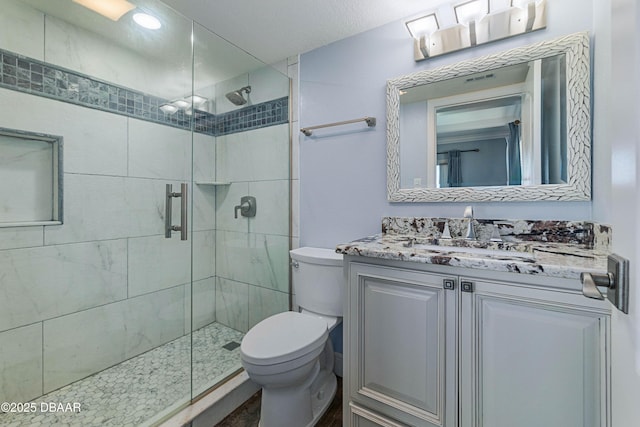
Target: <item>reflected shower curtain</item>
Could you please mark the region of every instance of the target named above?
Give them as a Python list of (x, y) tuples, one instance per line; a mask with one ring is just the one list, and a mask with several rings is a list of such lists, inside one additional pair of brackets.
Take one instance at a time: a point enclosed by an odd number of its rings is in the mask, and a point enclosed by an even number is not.
[(507, 150), (508, 172), (508, 185), (520, 185), (522, 181), (521, 154), (520, 145), (520, 132), (519, 123), (513, 122), (508, 123), (509, 131), (509, 135), (507, 139)]
[(567, 182), (566, 157), (566, 139), (562, 136), (566, 134), (566, 97), (565, 76), (564, 71), (566, 66), (564, 55), (556, 57), (546, 58), (542, 62), (542, 106), (544, 113), (542, 119), (542, 145), (541, 149), (542, 161), (541, 170), (542, 184), (554, 184)]
[(461, 159), (461, 152), (458, 150), (449, 150), (448, 153), (448, 182), (450, 187), (459, 187), (462, 182)]

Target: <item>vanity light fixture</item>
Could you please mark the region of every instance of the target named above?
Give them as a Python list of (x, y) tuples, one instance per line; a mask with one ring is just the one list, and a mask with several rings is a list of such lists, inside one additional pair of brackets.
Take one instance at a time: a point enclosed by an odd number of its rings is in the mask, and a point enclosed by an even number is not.
[(144, 28), (152, 30), (156, 30), (161, 28), (161, 23), (159, 19), (154, 16), (144, 12), (138, 12), (133, 15), (133, 20), (139, 25)]
[(469, 25), (469, 24), (479, 20), (484, 16), (489, 14), (489, 0), (469, 0), (454, 6), (454, 10), (457, 23), (462, 24)]
[(464, 29), (459, 29), (458, 42), (458, 46), (462, 48), (474, 46), (477, 44), (476, 30), (476, 23), (483, 17), (489, 14), (489, 0), (469, 0), (454, 6), (454, 11), (457, 23), (468, 27), (468, 45), (465, 39)]
[(429, 36), (440, 28), (438, 22), (435, 12), (406, 22), (407, 29), (413, 38), (418, 38), (422, 36)]
[(546, 0), (512, 0), (500, 2), (499, 10), (491, 12), (491, 0), (468, 0), (456, 3), (451, 6), (453, 14), (439, 13), (440, 17), (455, 16), (455, 22), (439, 22), (434, 13), (405, 22), (407, 27), (414, 41), (414, 60), (417, 61), (486, 43), (546, 28)]
[(537, 6), (539, 6), (545, 0), (511, 0), (511, 6), (513, 7), (526, 8), (528, 5), (533, 3)]
[(117, 21), (126, 13), (136, 8), (136, 6), (125, 0), (72, 0), (76, 3), (114, 21)]

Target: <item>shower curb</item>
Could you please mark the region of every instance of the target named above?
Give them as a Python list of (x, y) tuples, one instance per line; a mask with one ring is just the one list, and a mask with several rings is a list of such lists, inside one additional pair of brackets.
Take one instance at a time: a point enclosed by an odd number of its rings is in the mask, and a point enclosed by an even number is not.
[(242, 371), (222, 385), (201, 398), (194, 403), (179, 412), (169, 419), (159, 425), (159, 427), (180, 427), (188, 425), (192, 427), (210, 427), (217, 424), (221, 421), (260, 389), (258, 385), (251, 381), (246, 372)]

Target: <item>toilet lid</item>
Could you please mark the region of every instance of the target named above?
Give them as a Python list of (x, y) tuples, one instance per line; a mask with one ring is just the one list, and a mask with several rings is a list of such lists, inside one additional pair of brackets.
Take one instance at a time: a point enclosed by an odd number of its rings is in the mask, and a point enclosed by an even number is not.
[(302, 356), (323, 345), (328, 335), (327, 323), (321, 319), (295, 312), (284, 312), (269, 317), (251, 328), (242, 340), (241, 351), (242, 358), (247, 362), (258, 365), (270, 365), (290, 361)]

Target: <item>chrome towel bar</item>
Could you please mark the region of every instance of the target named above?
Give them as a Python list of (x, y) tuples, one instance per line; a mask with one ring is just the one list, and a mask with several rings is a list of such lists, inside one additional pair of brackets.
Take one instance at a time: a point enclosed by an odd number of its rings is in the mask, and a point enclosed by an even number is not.
[(307, 136), (312, 136), (312, 130), (322, 128), (338, 126), (348, 124), (355, 123), (363, 121), (366, 122), (369, 127), (375, 127), (376, 123), (376, 117), (365, 117), (356, 119), (338, 122), (320, 125), (312, 126), (299, 129), (303, 134)]

